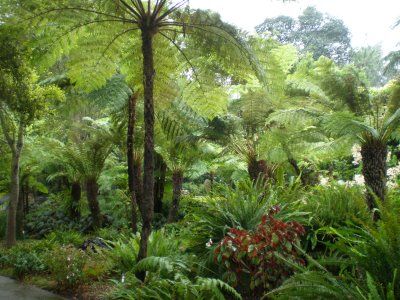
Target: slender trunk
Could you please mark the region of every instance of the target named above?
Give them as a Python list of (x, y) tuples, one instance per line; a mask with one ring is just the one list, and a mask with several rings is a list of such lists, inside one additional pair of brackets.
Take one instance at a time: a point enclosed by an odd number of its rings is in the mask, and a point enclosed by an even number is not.
[[(138, 257), (138, 261), (139, 261), (147, 256), (147, 249), (148, 239), (151, 233), (152, 228), (151, 224), (153, 216), (154, 204), (154, 142), (154, 91), (154, 78), (155, 74), (153, 52), (153, 40), (154, 32), (148, 28), (142, 28), (142, 44), (143, 64), (144, 86), (144, 115), (145, 131), (144, 154), (144, 173), (143, 180), (144, 198), (140, 206), (141, 213), (143, 222)], [(137, 277), (143, 281), (145, 277), (145, 272), (137, 273)]]
[(86, 186), (87, 198), (92, 219), (92, 225), (93, 229), (96, 229), (101, 227), (102, 222), (99, 203), (97, 198), (98, 192), (98, 185), (96, 180), (92, 178), (91, 178), (86, 181)]
[(21, 151), (17, 150), (12, 153), (11, 176), (11, 189), (9, 201), (7, 220), (6, 243), (7, 247), (11, 247), (16, 244), (16, 225), (17, 209), (19, 198), (19, 172), (20, 156), (20, 152)]
[[(362, 160), (363, 164), (362, 171), (367, 189), (366, 196), (366, 201), (369, 208), (372, 212), (377, 207), (375, 199), (377, 198), (382, 201), (384, 201), (386, 196), (386, 184), (387, 170), (386, 161), (388, 150), (387, 145), (378, 140), (373, 140), (369, 142), (362, 145), (361, 150)], [(375, 210), (373, 213), (373, 219), (375, 220), (379, 219), (379, 214)]]
[(27, 215), (29, 212), (29, 197), (30, 191), (29, 182), (27, 182), (25, 186), (25, 196), (23, 200), (24, 202), (24, 215)]
[(20, 156), (23, 148), (24, 142), (24, 132), (25, 128), (21, 121), (19, 125), (18, 136), (16, 141), (11, 138), (8, 133), (5, 133), (4, 130), (7, 130), (7, 128), (4, 124), (3, 118), (1, 118), (1, 123), (6, 139), (12, 151), (11, 172), (11, 180), (10, 195), (7, 219), (6, 242), (6, 247), (11, 247), (16, 244), (16, 225), (17, 209), (19, 197), (19, 174)]
[(141, 183), (135, 180), (134, 152), (134, 137), (136, 118), (136, 113), (137, 95), (133, 94), (130, 98), (128, 102), (128, 117), (127, 140), (127, 152), (128, 174), (128, 184), (130, 196), (131, 204), (131, 226), (133, 233), (137, 233), (137, 196), (135, 192), (135, 186)]
[(23, 236), (24, 222), (24, 201), (25, 195), (24, 184), (22, 183), (24, 180), (25, 179), (20, 179), (20, 189), (18, 200), (17, 210), (16, 217), (16, 234), (17, 238), (21, 238)]
[(155, 176), (154, 197), (154, 212), (157, 213), (162, 213), (162, 207), (163, 203), (162, 203), (164, 192), (166, 175), (167, 167), (166, 163), (164, 161), (162, 156), (158, 154), (156, 154), (155, 164), (156, 166)]
[(72, 183), (71, 188), (71, 196), (70, 213), (70, 217), (75, 220), (79, 220), (81, 216), (79, 206), (80, 206), (81, 194), (81, 185), (79, 181), (76, 181)]
[(173, 173), (172, 177), (173, 185), (173, 198), (170, 210), (169, 212), (168, 223), (172, 223), (177, 221), (179, 209), (179, 204), (181, 196), (183, 180), (183, 171), (181, 170), (175, 170)]

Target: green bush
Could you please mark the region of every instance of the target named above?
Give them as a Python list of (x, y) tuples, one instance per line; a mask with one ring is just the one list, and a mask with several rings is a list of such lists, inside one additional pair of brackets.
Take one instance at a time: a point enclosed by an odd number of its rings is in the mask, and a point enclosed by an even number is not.
[(254, 230), (260, 222), (262, 218), (273, 206), (278, 205), (282, 208), (276, 217), (285, 221), (302, 221), (307, 214), (298, 210), (299, 205), (299, 201), (294, 201), (293, 191), (291, 187), (274, 189), (270, 187), (268, 188), (254, 184), (250, 180), (238, 181), (234, 188), (223, 186), (216, 187), (212, 196), (207, 198), (203, 205), (194, 209), (192, 213), (187, 216), (185, 220), (189, 225), (184, 235), (188, 248), (196, 254), (210, 258), (212, 253), (212, 247), (207, 248), (206, 243), (210, 241), (217, 243), (225, 236), (230, 228), (235, 228), (243, 230)]
[(88, 259), (87, 255), (84, 251), (77, 249), (72, 246), (61, 246), (63, 247), (56, 248), (50, 253), (47, 259), (47, 262), (50, 272), (57, 282), (59, 290), (65, 290), (70, 289), (74, 290), (80, 286), (84, 281), (84, 266)]
[(45, 251), (39, 251), (35, 242), (23, 242), (25, 243), (20, 243), (10, 249), (4, 251), (0, 256), (1, 264), (4, 266), (12, 267), (13, 271), (13, 275), (21, 281), (26, 275), (31, 274), (41, 273), (46, 270), (46, 265), (44, 261), (44, 255)]

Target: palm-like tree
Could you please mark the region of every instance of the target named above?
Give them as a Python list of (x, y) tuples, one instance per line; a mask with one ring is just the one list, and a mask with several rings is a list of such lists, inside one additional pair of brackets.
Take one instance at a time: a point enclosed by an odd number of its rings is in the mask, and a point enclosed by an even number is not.
[[(350, 113), (336, 113), (326, 116), (324, 122), (325, 127), (329, 132), (339, 136), (353, 139), (361, 144), (362, 166), (362, 173), (364, 177), (367, 188), (366, 200), (369, 207), (372, 211), (376, 207), (375, 198), (385, 201), (386, 193), (387, 167), (386, 163), (388, 151), (388, 143), (394, 133), (398, 128), (400, 124), (400, 108), (395, 113), (367, 118), (367, 120), (361, 120)], [(378, 214), (374, 212), (374, 219), (378, 218)]]
[(83, 125), (78, 134), (72, 138), (68, 144), (62, 146), (59, 152), (59, 160), (63, 162), (64, 166), (65, 172), (72, 180), (71, 195), (75, 205), (79, 202), (82, 180), (86, 188), (87, 198), (92, 219), (92, 224), (93, 228), (97, 228), (101, 226), (102, 220), (99, 203), (97, 198), (99, 189), (98, 180), (103, 170), (106, 160), (110, 154), (112, 149), (112, 137), (110, 133), (107, 129), (101, 127), (87, 126)]
[[(224, 47), (220, 45), (228, 44), (233, 45), (231, 53), (226, 50), (224, 56), (229, 56), (233, 53), (239, 53), (247, 58), (251, 57), (243, 39), (238, 37), (237, 32), (219, 22), (210, 22), (210, 18), (204, 18), (206, 14), (198, 13), (192, 14), (187, 11), (182, 12), (181, 8), (189, 1), (181, 0), (173, 4), (167, 0), (144, 1), (138, 0), (108, 0), (94, 1), (88, 0), (80, 1), (78, 6), (76, 1), (67, 0), (60, 3), (48, 0), (29, 7), (28, 11), (32, 11), (33, 6), (37, 8), (27, 20), (50, 20), (49, 25), (43, 29), (43, 22), (38, 25), (45, 31), (50, 31), (61, 28), (63, 35), (56, 34), (58, 39), (89, 26), (103, 26), (99, 35), (105, 37), (110, 29), (109, 41), (101, 51), (101, 56), (96, 66), (103, 64), (111, 67), (115, 65), (104, 58), (110, 55), (110, 49), (121, 50), (115, 47), (115, 42), (123, 36), (135, 37), (134, 32), (140, 32), (143, 80), (145, 133), (144, 152), (143, 188), (145, 192), (142, 203), (139, 204), (143, 222), (138, 260), (147, 256), (147, 243), (151, 230), (151, 223), (153, 215), (154, 197), (154, 104), (154, 85), (156, 73), (154, 59), (154, 44), (156, 36), (165, 39), (170, 46), (175, 47), (190, 66), (195, 77), (196, 71), (183, 50), (184, 45), (178, 40), (192, 34), (200, 36), (202, 41), (197, 41), (198, 46), (210, 49), (211, 42), (217, 44), (216, 50)], [(104, 72), (96, 72), (96, 74), (107, 74), (111, 68)], [(250, 59), (251, 65), (256, 66), (255, 60)], [(53, 39), (50, 32), (45, 38)], [(52, 41), (47, 44), (52, 48)], [(21, 2), (22, 9), (25, 3)], [(22, 14), (26, 14), (26, 9)]]

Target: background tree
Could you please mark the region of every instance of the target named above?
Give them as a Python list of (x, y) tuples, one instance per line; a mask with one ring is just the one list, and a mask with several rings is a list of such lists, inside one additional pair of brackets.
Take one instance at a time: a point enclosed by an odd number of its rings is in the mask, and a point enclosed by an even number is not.
[(366, 46), (368, 47), (363, 47), (354, 51), (352, 55), (352, 61), (356, 67), (364, 72), (368, 81), (371, 86), (376, 87), (382, 86), (386, 80), (383, 73), (384, 69), (384, 64), (381, 47), (379, 46)]
[(27, 127), (46, 109), (46, 101), (54, 97), (61, 98), (61, 91), (54, 86), (44, 87), (37, 84), (37, 78), (32, 70), (29, 66), (27, 52), (23, 47), (23, 43), (21, 39), (21, 33), (2, 25), (0, 28), (0, 37), (1, 41), (0, 52), (0, 115), (0, 122), (3, 134), (12, 154), (11, 165), (11, 173), (10, 198), (8, 211), (6, 245), (10, 246), (14, 245), (16, 241), (16, 212), (19, 198), (20, 164), (20, 160)]
[(304, 54), (308, 52), (313, 54), (314, 59), (318, 59), (321, 56), (325, 56), (340, 64), (344, 64), (350, 61), (351, 45), (350, 32), (344, 24), (342, 20), (323, 14), (314, 7), (307, 7), (297, 20), (287, 16), (281, 16), (274, 18), (268, 18), (261, 24), (256, 27), (256, 31), (262, 36), (275, 38), (282, 43), (291, 43), (297, 46), (300, 51)]

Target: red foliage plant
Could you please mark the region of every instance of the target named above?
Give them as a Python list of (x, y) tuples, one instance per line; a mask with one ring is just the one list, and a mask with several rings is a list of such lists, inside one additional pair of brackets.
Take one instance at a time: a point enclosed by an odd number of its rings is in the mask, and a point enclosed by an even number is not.
[(305, 229), (299, 222), (285, 222), (274, 217), (280, 211), (280, 207), (274, 206), (268, 214), (263, 216), (261, 222), (254, 231), (240, 230), (232, 227), (227, 234), (215, 248), (214, 257), (215, 261), (224, 264), (228, 271), (228, 279), (233, 285), (249, 286), (253, 295), (275, 287), (279, 285), (292, 274), (293, 270), (284, 260), (300, 264), (305, 264), (294, 246), (299, 243), (300, 237), (305, 234)]

